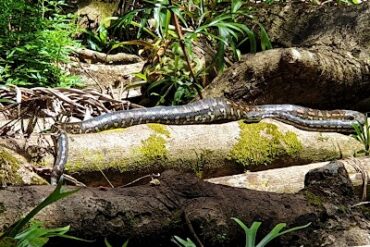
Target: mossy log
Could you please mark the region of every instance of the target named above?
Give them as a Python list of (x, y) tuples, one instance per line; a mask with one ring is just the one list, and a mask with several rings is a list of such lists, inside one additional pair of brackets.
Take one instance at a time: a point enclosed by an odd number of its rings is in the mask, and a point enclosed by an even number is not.
[(370, 157), (363, 157), (361, 158), (352, 158), (340, 160), (315, 163), (299, 166), (295, 166), (282, 168), (272, 169), (264, 171), (248, 172), (241, 174), (207, 179), (208, 182), (241, 188), (245, 188), (255, 190), (282, 193), (296, 193), (304, 188), (304, 182), (305, 176), (310, 170), (326, 166), (331, 163), (341, 165), (345, 168), (352, 183), (358, 193), (361, 197), (363, 192), (367, 192), (367, 198), (370, 198), (370, 185), (364, 177), (370, 174)]
[[(352, 137), (336, 133), (324, 133), (303, 131), (291, 126), (272, 120), (265, 120), (259, 123), (246, 124), (241, 121), (222, 124), (204, 125), (170, 126), (155, 124), (140, 125), (124, 129), (115, 129), (98, 133), (77, 135), (69, 135), (69, 160), (66, 166), (66, 172), (74, 176), (83, 182), (90, 185), (102, 185), (106, 183), (101, 173), (103, 171), (110, 181), (116, 185), (125, 184), (133, 179), (149, 173), (156, 173), (168, 169), (174, 169), (194, 172), (199, 176), (205, 178), (241, 173), (246, 170), (262, 170), (272, 168), (306, 164), (312, 162), (332, 160), (352, 156), (358, 151), (362, 149), (362, 144), (358, 142)], [(33, 157), (34, 165), (51, 167), (54, 159), (53, 155), (45, 153), (45, 150), (52, 150), (53, 146), (51, 141), (41, 143), (39, 137), (35, 136), (28, 140), (25, 149), (34, 153), (43, 152), (39, 156), (27, 153), (23, 155), (29, 158)], [(3, 148), (7, 147), (21, 153), (23, 145), (22, 139), (2, 139), (0, 143)]]
[[(193, 175), (169, 171), (163, 173), (156, 186), (146, 185), (128, 188), (117, 188), (113, 189), (83, 188), (76, 193), (44, 209), (36, 218), (50, 227), (71, 226), (71, 234), (79, 237), (98, 240), (93, 244), (76, 243), (80, 246), (103, 246), (102, 241), (105, 237), (116, 247), (129, 238), (131, 246), (171, 246), (170, 239), (175, 235), (195, 240), (195, 233), (204, 246), (245, 246), (243, 232), (231, 218), (235, 216), (250, 226), (253, 221), (262, 221), (263, 225), (259, 231), (259, 238), (267, 234), (276, 224), (284, 222), (290, 227), (312, 223), (308, 228), (282, 236), (270, 246), (323, 246), (347, 246), (369, 244), (368, 235), (370, 225), (358, 207), (348, 209), (359, 201), (353, 192), (345, 170), (342, 166), (333, 164), (310, 173), (306, 179), (306, 188), (296, 195), (261, 192), (212, 184), (199, 180)], [(29, 187), (10, 187), (0, 190), (0, 232), (36, 205), (52, 191), (52, 186), (31, 186)], [(59, 239), (51, 242), (51, 246), (78, 246)]]

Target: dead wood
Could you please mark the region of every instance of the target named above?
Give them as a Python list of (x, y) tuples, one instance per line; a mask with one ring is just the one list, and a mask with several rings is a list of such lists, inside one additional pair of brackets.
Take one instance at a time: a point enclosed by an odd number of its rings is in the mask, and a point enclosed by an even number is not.
[[(222, 176), (241, 173), (246, 169), (251, 170), (261, 170), (272, 168), (306, 164), (312, 162), (330, 160), (353, 156), (358, 151), (362, 149), (362, 144), (358, 142), (352, 137), (336, 133), (323, 133), (304, 131), (280, 122), (272, 120), (264, 120), (260, 123), (254, 124), (246, 124), (242, 122), (233, 122), (222, 124), (192, 125), (182, 126), (170, 126), (155, 124), (139, 125), (124, 129), (116, 129), (93, 134), (75, 135), (69, 135), (69, 156), (66, 168), (67, 173), (76, 177), (86, 184), (95, 185), (105, 185), (106, 181), (100, 172), (103, 171), (110, 181), (116, 185), (125, 184), (136, 178), (147, 174), (160, 172), (167, 169), (175, 169), (194, 172), (204, 177)], [(23, 138), (12, 138), (0, 139), (0, 144), (4, 151), (11, 150), (24, 157), (35, 165), (43, 166), (53, 164), (54, 156), (45, 152), (45, 150), (53, 151), (53, 143), (48, 136), (44, 134), (42, 139), (37, 134), (28, 139), (26, 144)], [(19, 164), (24, 164), (24, 160), (20, 160)]]
[(115, 94), (120, 98), (126, 98), (141, 96), (140, 85), (135, 87), (133, 81), (135, 76), (133, 74), (141, 72), (145, 63), (146, 62), (141, 62), (130, 64), (92, 64), (77, 62), (70, 62), (72, 63), (65, 64), (63, 69), (74, 75), (80, 76), (86, 87), (92, 89), (99, 90), (102, 92), (108, 91)]
[[(67, 117), (75, 117), (83, 120), (86, 116), (96, 116), (113, 111), (143, 107), (129, 101), (116, 98), (112, 95), (105, 94), (90, 90), (87, 89), (83, 90), (71, 88), (53, 88), (55, 89), (38, 87), (30, 89), (13, 86), (14, 87), (0, 87), (0, 98), (7, 101), (0, 103), (1, 114), (12, 120), (26, 119), (28, 117), (51, 117), (61, 119), (62, 116)], [(0, 133), (4, 125), (0, 123)]]
[[(357, 208), (348, 209), (357, 202), (344, 168), (336, 163), (318, 170), (311, 172), (306, 179), (306, 189), (294, 195), (269, 193), (229, 187), (202, 182), (192, 175), (169, 171), (162, 174), (159, 185), (155, 186), (145, 185), (136, 187), (99, 190), (92, 188), (82, 189), (77, 193), (43, 210), (36, 218), (51, 227), (70, 225), (72, 235), (100, 241), (106, 236), (114, 245), (129, 238), (131, 246), (148, 246), (149, 244), (157, 246), (168, 246), (172, 235), (194, 238), (189, 228), (190, 223), (199, 238), (205, 246), (244, 246), (242, 230), (229, 218), (237, 217), (249, 225), (254, 221), (263, 221), (259, 237), (264, 236), (275, 224), (284, 222), (291, 226), (302, 225), (312, 221), (310, 228), (285, 235), (270, 246), (320, 246), (323, 242), (330, 246), (341, 246), (369, 244), (365, 234), (370, 230), (369, 221), (362, 217)], [(0, 190), (0, 202), (2, 202), (2, 211), (0, 215), (0, 232), (38, 203), (53, 189), (49, 186), (32, 186), (30, 187), (10, 187)], [(353, 231), (362, 237), (353, 242)], [(66, 246), (64, 242), (58, 241), (53, 246)]]
[(96, 63), (100, 62), (101, 63), (106, 63), (110, 64), (113, 63), (117, 64), (134, 63), (142, 62), (143, 61), (139, 56), (132, 54), (121, 53), (113, 54), (108, 54), (91, 50), (89, 49), (84, 48), (76, 49), (78, 48), (74, 49), (73, 50), (73, 54), (82, 60), (88, 60), (89, 62)]
[(326, 165), (334, 163), (343, 166), (346, 170), (353, 186), (360, 197), (362, 197), (363, 192), (367, 193), (367, 198), (370, 198), (369, 190), (370, 186), (364, 176), (369, 177), (370, 171), (370, 158), (366, 157), (354, 158), (316, 163), (305, 165), (266, 170), (267, 171), (247, 172), (242, 174), (208, 179), (206, 181), (213, 183), (226, 185), (233, 187), (244, 188), (261, 191), (265, 191), (281, 193), (296, 193), (304, 188), (304, 180), (305, 176), (310, 170), (326, 166)]
[(291, 3), (261, 8), (261, 20), (270, 34), (274, 47), (283, 47), (247, 56), (244, 61), (234, 65), (212, 83), (204, 92), (205, 96), (211, 97), (220, 95), (251, 104), (278, 103), (290, 103), (320, 108), (360, 108), (359, 102), (366, 100), (370, 92), (370, 79), (369, 44), (370, 3), (366, 2), (358, 6), (339, 6), (327, 5), (319, 6), (303, 3)]

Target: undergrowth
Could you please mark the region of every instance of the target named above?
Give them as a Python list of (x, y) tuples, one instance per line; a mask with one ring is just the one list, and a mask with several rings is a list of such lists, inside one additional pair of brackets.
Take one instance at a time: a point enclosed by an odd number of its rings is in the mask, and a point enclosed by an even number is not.
[(49, 86), (53, 87), (57, 86), (66, 87), (76, 85), (80, 82), (78, 79), (63, 72), (59, 66), (60, 64), (68, 61), (68, 56), (71, 47), (76, 46), (77, 42), (73, 40), (73, 36), (77, 31), (77, 27), (74, 23), (73, 16), (62, 14), (62, 8), (65, 4), (64, 1), (42, 0), (37, 1), (17, 0), (0, 1), (0, 84), (11, 84), (28, 87), (35, 86)]
[[(196, 96), (201, 96), (200, 90), (208, 84), (208, 80), (223, 71), (225, 67), (241, 58), (240, 46), (247, 46), (250, 52), (269, 49), (272, 47), (266, 31), (253, 17), (253, 11), (243, 0), (221, 1), (194, 0), (190, 1), (153, 0), (147, 1), (118, 17), (113, 17), (110, 27), (104, 22), (96, 32), (88, 32), (85, 43), (88, 47), (95, 50), (113, 53), (122, 51), (129, 52), (136, 51), (149, 59), (142, 73), (135, 74), (141, 81), (147, 83), (144, 92), (158, 104), (180, 104), (188, 102)], [(206, 60), (206, 64), (202, 61), (201, 50), (205, 47), (210, 47), (211, 53)], [(199, 44), (204, 47), (196, 49)], [(137, 83), (139, 87), (143, 83)]]

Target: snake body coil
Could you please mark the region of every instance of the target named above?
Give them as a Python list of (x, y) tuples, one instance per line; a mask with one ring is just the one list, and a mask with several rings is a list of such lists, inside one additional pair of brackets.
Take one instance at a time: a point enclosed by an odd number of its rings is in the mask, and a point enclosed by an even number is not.
[(215, 98), (202, 100), (182, 106), (161, 106), (120, 111), (109, 113), (87, 120), (79, 122), (58, 124), (57, 127), (69, 133), (75, 134), (97, 132), (114, 128), (123, 128), (135, 125), (150, 123), (158, 123), (174, 125), (185, 125), (194, 124), (217, 123), (243, 119), (247, 122), (257, 122), (265, 118), (273, 118), (302, 129), (326, 132), (353, 132), (352, 125), (358, 122), (364, 123), (365, 119), (365, 115), (359, 112), (347, 110), (342, 110), (324, 111), (293, 105), (284, 104), (282, 105), (266, 105), (244, 106), (222, 98)]
[(295, 105), (284, 104), (280, 105), (262, 105), (250, 106), (238, 104), (223, 98), (214, 98), (202, 100), (182, 106), (160, 106), (149, 108), (143, 108), (109, 113), (87, 120), (81, 122), (56, 124), (55, 127), (63, 132), (60, 136), (58, 148), (52, 175), (55, 182), (55, 177), (59, 177), (63, 172), (64, 164), (59, 164), (67, 161), (67, 151), (68, 146), (64, 132), (75, 134), (97, 132), (114, 128), (123, 128), (135, 125), (150, 123), (158, 123), (174, 125), (183, 125), (213, 123), (219, 123), (243, 119), (246, 123), (257, 122), (265, 118), (273, 118), (289, 124), (301, 129), (324, 132), (334, 132), (349, 133), (353, 132), (353, 125), (357, 123), (363, 124), (366, 118), (365, 115), (359, 112), (347, 110), (339, 110), (325, 111), (307, 108)]

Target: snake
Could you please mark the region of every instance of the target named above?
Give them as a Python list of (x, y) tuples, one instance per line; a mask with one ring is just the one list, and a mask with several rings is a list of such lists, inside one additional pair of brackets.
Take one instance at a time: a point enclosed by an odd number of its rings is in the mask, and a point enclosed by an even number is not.
[(67, 133), (74, 134), (80, 134), (98, 132), (114, 128), (124, 128), (136, 125), (151, 123), (156, 123), (174, 125), (182, 125), (222, 123), (239, 120), (242, 120), (247, 123), (254, 123), (266, 118), (276, 119), (280, 121), (301, 129), (310, 131), (329, 132), (350, 133), (354, 132), (353, 124), (365, 124), (366, 117), (363, 113), (350, 110), (321, 110), (290, 104), (276, 104), (252, 105), (240, 104), (224, 98), (216, 98), (204, 99), (184, 105), (174, 106), (158, 106), (147, 108), (141, 108), (111, 112), (79, 122), (75, 122), (55, 123), (53, 128), (59, 130), (59, 136), (56, 143), (56, 156), (51, 176), (52, 184), (56, 183), (63, 173), (65, 164), (68, 157), (68, 140)]

